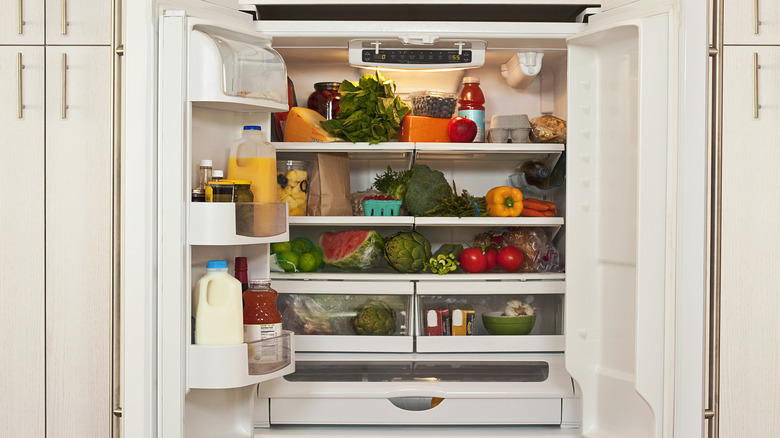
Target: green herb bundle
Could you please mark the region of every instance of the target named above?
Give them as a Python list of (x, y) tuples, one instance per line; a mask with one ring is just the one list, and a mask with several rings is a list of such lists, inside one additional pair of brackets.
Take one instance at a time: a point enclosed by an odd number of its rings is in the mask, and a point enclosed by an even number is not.
[(346, 80), (341, 83), (339, 90), (341, 97), (339, 104), (340, 112), (335, 119), (320, 122), (324, 129), (335, 136), (354, 142), (368, 142), (372, 144), (386, 141), (397, 137), (401, 122), (405, 115), (410, 112), (410, 106), (394, 95), (395, 89), (395, 84), (392, 80), (386, 79), (378, 70), (375, 75), (365, 74), (356, 82)]

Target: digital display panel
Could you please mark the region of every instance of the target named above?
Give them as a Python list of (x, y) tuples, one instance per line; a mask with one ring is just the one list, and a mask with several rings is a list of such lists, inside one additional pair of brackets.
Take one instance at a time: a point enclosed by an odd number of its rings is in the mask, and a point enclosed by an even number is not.
[(362, 60), (367, 63), (390, 64), (455, 64), (470, 63), (472, 60), (472, 54), (471, 50), (464, 50), (459, 52), (458, 50), (386, 50), (364, 49), (362, 52)]

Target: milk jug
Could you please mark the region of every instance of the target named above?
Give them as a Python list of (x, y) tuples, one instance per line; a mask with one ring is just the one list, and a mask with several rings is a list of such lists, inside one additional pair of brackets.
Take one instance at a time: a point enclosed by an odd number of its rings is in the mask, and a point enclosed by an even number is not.
[(207, 273), (196, 282), (193, 298), (192, 312), (194, 319), (194, 343), (200, 345), (226, 345), (239, 344), (243, 342), (243, 321), (242, 290), (241, 283), (228, 273), (227, 261), (221, 260), (212, 260), (207, 263)]
[(254, 202), (277, 202), (276, 178), (276, 154), (274, 146), (263, 138), (260, 126), (252, 125), (246, 125), (243, 130), (242, 137), (231, 144), (227, 178), (234, 180), (248, 180), (252, 182), (250, 188), (254, 197)]

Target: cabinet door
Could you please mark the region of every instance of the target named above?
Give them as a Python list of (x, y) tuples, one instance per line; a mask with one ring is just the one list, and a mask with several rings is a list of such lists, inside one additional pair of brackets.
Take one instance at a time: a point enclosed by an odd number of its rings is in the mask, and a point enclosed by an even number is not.
[(110, 436), (111, 420), (112, 247), (112, 172), (110, 47), (81, 46), (77, 47), (47, 47), (46, 102), (46, 339), (47, 421), (49, 431), (68, 431), (68, 436)]
[(0, 191), (0, 223), (2, 227), (0, 233), (0, 288), (5, 302), (0, 308), (0, 331), (3, 335), (3, 371), (0, 375), (0, 388), (4, 388), (0, 401), (0, 429), (8, 436), (43, 437), (45, 429), (44, 302), (45, 287), (44, 272), (44, 47), (18, 47), (0, 47), (0, 123), (4, 139), (0, 143), (0, 158), (7, 181), (25, 182)]
[(724, 44), (750, 44), (754, 45), (767, 44), (780, 44), (780, 6), (780, 2), (773, 0), (724, 0), (723, 12), (724, 24)]
[[(4, 6), (3, 10), (3, 14), (0, 14), (0, 44), (19, 45), (36, 44), (41, 46), (44, 42), (44, 3), (40, 0), (15, 0), (13, 5)], [(6, 4), (12, 3), (9, 0)]]
[(111, 44), (111, 1), (101, 0), (46, 0), (46, 44), (56, 45), (73, 44)]
[[(780, 47), (724, 47), (723, 103), (721, 281), (720, 379), (720, 436), (780, 436), (780, 423), (777, 419), (780, 357), (780, 344), (777, 336), (780, 331), (780, 230), (777, 222), (780, 214), (778, 166), (780, 162), (780, 101)], [(753, 98), (753, 59), (755, 52), (758, 60), (758, 118), (754, 117)]]

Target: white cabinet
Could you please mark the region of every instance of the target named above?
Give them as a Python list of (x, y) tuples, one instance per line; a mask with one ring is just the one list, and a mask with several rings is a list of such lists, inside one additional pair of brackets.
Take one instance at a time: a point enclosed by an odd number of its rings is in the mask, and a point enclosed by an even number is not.
[(722, 13), (724, 21), (724, 44), (746, 44), (755, 45), (780, 44), (780, 2), (769, 0), (725, 0)]
[(3, 370), (0, 379), (3, 395), (0, 399), (0, 410), (3, 414), (3, 433), (9, 436), (43, 437), (45, 432), (45, 376), (44, 299), (45, 293), (44, 272), (44, 129), (44, 47), (0, 47), (0, 111), (3, 139), (0, 143), (0, 158), (8, 182), (13, 184), (0, 192), (0, 221), (3, 225), (0, 234), (0, 264), (2, 271), (0, 278), (0, 289), (4, 298), (4, 305), (0, 307), (0, 330), (3, 334)]
[(53, 430), (68, 430), (71, 434), (81, 436), (107, 436), (111, 430), (110, 408), (111, 404), (112, 261), (113, 243), (112, 237), (113, 207), (110, 89), (111, 85), (110, 62), (112, 54), (109, 46), (84, 46), (80, 47), (47, 47), (46, 98), (46, 284), (47, 413), (48, 429)]
[[(777, 370), (780, 365), (780, 346), (777, 335), (780, 331), (780, 230), (776, 222), (780, 213), (778, 167), (780, 159), (780, 46), (728, 46), (724, 48), (723, 104), (721, 277), (720, 376), (720, 436), (780, 436), (780, 422), (775, 420), (780, 380)], [(754, 77), (753, 62), (755, 56), (759, 68)], [(754, 83), (756, 87), (758, 101), (754, 103)], [(756, 115), (753, 107), (759, 105)]]
[(45, 0), (46, 12), (46, 44), (55, 45), (73, 45), (94, 44), (107, 45), (111, 43), (111, 25), (112, 21), (111, 10), (112, 2), (103, 0)]
[(0, 44), (19, 45), (40, 45), (44, 43), (44, 28), (45, 24), (44, 17), (44, 4), (42, 0), (18, 0), (13, 2), (5, 2), (8, 6), (3, 6), (3, 14), (0, 14)]

